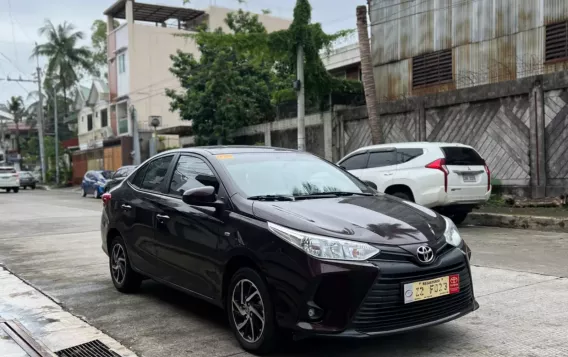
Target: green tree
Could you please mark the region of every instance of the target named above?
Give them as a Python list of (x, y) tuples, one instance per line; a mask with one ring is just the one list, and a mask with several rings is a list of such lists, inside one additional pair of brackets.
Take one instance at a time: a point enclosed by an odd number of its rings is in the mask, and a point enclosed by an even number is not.
[[(108, 56), (107, 51), (107, 22), (98, 19), (93, 22), (91, 29), (92, 32), (91, 37), (91, 44), (93, 48), (93, 66), (97, 76), (100, 78), (101, 70), (105, 71), (107, 66), (107, 60)], [(113, 27), (116, 28), (119, 26), (119, 22), (117, 20), (113, 20)], [(105, 75), (102, 77), (106, 77), (106, 73)]]
[(16, 132), (16, 150), (19, 155), (21, 152), (20, 139), (19, 124), (22, 119), (25, 107), (21, 96), (12, 96), (10, 100), (8, 101), (6, 106), (13, 117), (13, 120), (15, 124)]
[[(83, 46), (79, 46), (78, 42), (84, 38), (84, 33), (76, 30), (75, 26), (68, 22), (55, 26), (51, 21), (46, 20), (44, 26), (39, 29), (39, 34), (47, 37), (47, 42), (36, 46), (33, 51), (32, 56), (43, 56), (47, 57), (48, 61), (46, 77), (58, 82), (54, 87), (63, 92), (63, 97), (67, 99), (67, 91), (78, 82), (80, 70), (84, 70), (90, 72), (93, 70), (93, 55), (89, 48)], [(66, 117), (68, 108), (65, 104), (62, 109)]]
[[(171, 99), (171, 109), (179, 111), (183, 119), (192, 120), (192, 128), (201, 143), (209, 143), (216, 139), (219, 144), (227, 141), (233, 132), (242, 127), (259, 123), (271, 119), (273, 115), (273, 108), (271, 102), (271, 89), (274, 77), (271, 64), (251, 60), (251, 53), (239, 52), (229, 44), (218, 44), (208, 41), (207, 31), (203, 29), (194, 37), (201, 53), (199, 60), (192, 54), (180, 52), (172, 56), (173, 64), (171, 71), (179, 79), (184, 91), (180, 92), (168, 90), (167, 94)], [(228, 15), (226, 23), (233, 32), (246, 34), (253, 33), (267, 33), (257, 16), (241, 11)], [(221, 29), (216, 29), (215, 34), (222, 34)]]

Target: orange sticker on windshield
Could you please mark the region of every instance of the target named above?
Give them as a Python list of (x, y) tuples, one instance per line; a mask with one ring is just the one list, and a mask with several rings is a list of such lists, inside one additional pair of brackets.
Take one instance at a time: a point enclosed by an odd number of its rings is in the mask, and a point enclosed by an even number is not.
[(232, 154), (220, 154), (215, 157), (219, 160), (223, 160), (232, 159), (234, 158)]

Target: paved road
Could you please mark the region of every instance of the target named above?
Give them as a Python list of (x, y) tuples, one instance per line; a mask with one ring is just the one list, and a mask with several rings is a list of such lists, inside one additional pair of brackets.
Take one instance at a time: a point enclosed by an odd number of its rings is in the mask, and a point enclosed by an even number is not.
[[(64, 308), (86, 320), (142, 356), (153, 357), (188, 356), (246, 356), (232, 337), (222, 311), (198, 300), (151, 282), (144, 283), (141, 293), (134, 295), (123, 295), (115, 292), (108, 274), (107, 260), (100, 247), (99, 226), (101, 202), (91, 198), (83, 198), (70, 191), (21, 191), (17, 194), (0, 193), (0, 262), (16, 274), (60, 302)], [(277, 356), (437, 356), (568, 356), (568, 265), (568, 235), (518, 230), (465, 227), (461, 232), (474, 251), (474, 281), (480, 310), (460, 320), (409, 334), (367, 341), (308, 340), (284, 346)]]

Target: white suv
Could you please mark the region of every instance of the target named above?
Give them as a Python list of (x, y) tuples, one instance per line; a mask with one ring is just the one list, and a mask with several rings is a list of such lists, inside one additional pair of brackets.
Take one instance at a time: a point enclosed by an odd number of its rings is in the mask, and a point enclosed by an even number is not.
[(377, 190), (433, 209), (451, 218), (457, 223), (461, 223), (472, 209), (488, 200), (491, 193), (490, 171), (482, 157), (470, 146), (452, 143), (427, 143), (413, 142), (378, 145), (361, 148), (353, 152), (338, 162), (340, 166), (362, 180), (372, 182), (377, 186)]
[(16, 194), (19, 190), (20, 184), (19, 175), (13, 167), (8, 167), (0, 166), (0, 189), (4, 189), (9, 193), (12, 189)]

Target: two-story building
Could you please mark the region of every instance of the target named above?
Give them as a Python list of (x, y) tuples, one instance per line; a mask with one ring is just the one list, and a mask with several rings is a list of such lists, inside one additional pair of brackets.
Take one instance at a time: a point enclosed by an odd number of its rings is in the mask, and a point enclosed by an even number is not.
[[(210, 7), (204, 10), (139, 3), (133, 0), (119, 0), (104, 12), (108, 19), (108, 52), (110, 103), (109, 107), (110, 125), (117, 135), (132, 135), (133, 130), (130, 118), (132, 109), (135, 109), (139, 131), (146, 132), (153, 130), (148, 120), (155, 116), (162, 118), (159, 133), (170, 141), (164, 146), (178, 146), (177, 137), (191, 133), (191, 121), (181, 119), (178, 112), (170, 112), (170, 100), (165, 94), (166, 89), (181, 89), (178, 79), (169, 71), (172, 63), (170, 56), (179, 50), (199, 56), (199, 51), (194, 40), (185, 36), (195, 32), (199, 26), (205, 25), (210, 29), (222, 28), (228, 30), (224, 21), (228, 13), (233, 10), (217, 7)], [(288, 28), (292, 21), (267, 15), (258, 16), (269, 32)], [(124, 20), (118, 27), (114, 28), (115, 19)]]

